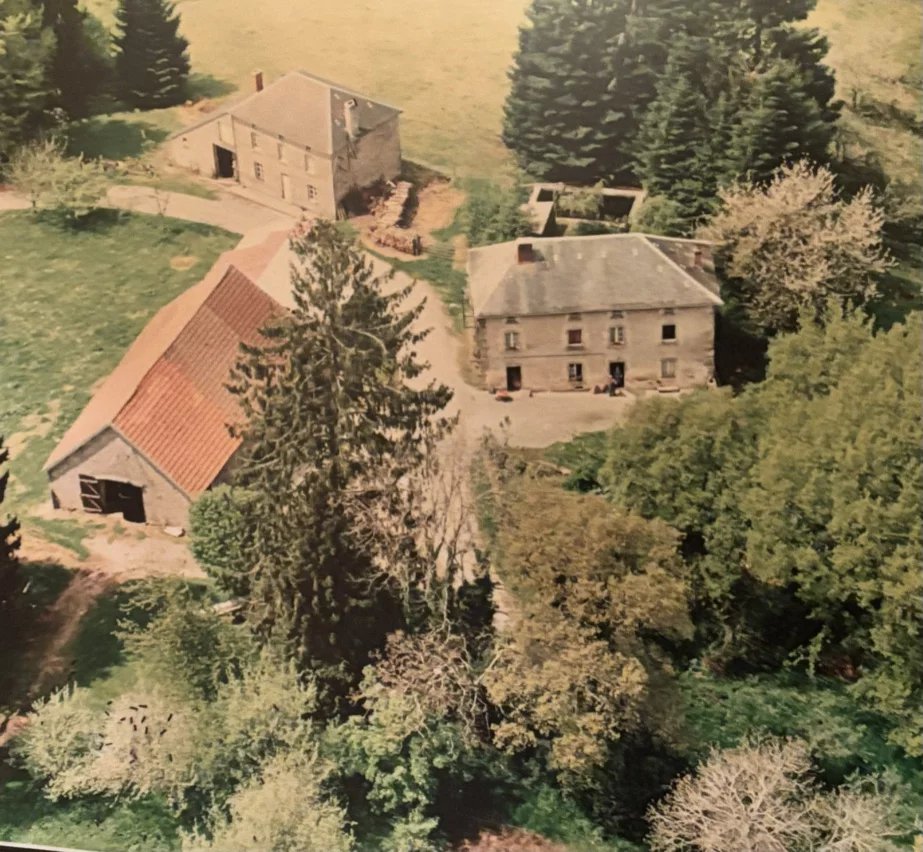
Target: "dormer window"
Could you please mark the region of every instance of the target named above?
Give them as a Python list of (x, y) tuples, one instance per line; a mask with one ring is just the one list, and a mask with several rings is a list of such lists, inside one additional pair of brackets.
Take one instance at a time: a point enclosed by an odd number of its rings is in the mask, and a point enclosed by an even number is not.
[(505, 321), (506, 324), (518, 324), (519, 320), (515, 317), (507, 317)]
[(620, 310), (613, 310), (610, 314), (610, 318), (615, 319), (622, 319), (624, 316), (624, 312)]
[(580, 321), (581, 319), (581, 314), (579, 313), (572, 313), (568, 315), (568, 321)]

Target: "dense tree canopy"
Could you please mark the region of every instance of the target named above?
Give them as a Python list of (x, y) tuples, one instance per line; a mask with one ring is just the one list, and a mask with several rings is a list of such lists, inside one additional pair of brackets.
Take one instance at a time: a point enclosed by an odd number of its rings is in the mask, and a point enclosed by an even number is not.
[(662, 734), (669, 728), (663, 691), (666, 660), (656, 641), (682, 640), (691, 634), (686, 589), (674, 531), (662, 523), (614, 513), (600, 496), (548, 493), (558, 485), (517, 480), (515, 500), (498, 543), (500, 576), (513, 598), (512, 628), (503, 634), (497, 659), (486, 680), (490, 697), (505, 713), (494, 734), (499, 744), (513, 751), (548, 747), (548, 763), (569, 787), (592, 787), (594, 771), (607, 764), (610, 746), (624, 733), (644, 729)]
[[(761, 667), (787, 649), (830, 670), (858, 678), (857, 689), (895, 724), (895, 740), (917, 753), (921, 743), (913, 718), (920, 701), (921, 578), (918, 569), (923, 554), (918, 508), (921, 494), (919, 318), (876, 334), (862, 317), (832, 311), (823, 327), (807, 321), (802, 330), (772, 342), (767, 380), (736, 397), (699, 392), (678, 406), (658, 400), (638, 408), (628, 425), (615, 431), (601, 478), (612, 499), (647, 516), (659, 516), (684, 531), (686, 556), (694, 567), (698, 594), (729, 631), (719, 638), (720, 658), (741, 658)], [(788, 626), (785, 638), (775, 628), (783, 616)]]
[(766, 181), (778, 166), (803, 157), (826, 162), (837, 116), (832, 73), (823, 64), (827, 43), (813, 30), (794, 25), (808, 15), (812, 2), (752, 3), (604, 0), (534, 0), (527, 12), (529, 23), (521, 29), (505, 114), (503, 141), (515, 152), (522, 168), (535, 177), (579, 183), (640, 181), (650, 193), (678, 205), (677, 215), (664, 229), (687, 234), (711, 207), (718, 187), (735, 180)]

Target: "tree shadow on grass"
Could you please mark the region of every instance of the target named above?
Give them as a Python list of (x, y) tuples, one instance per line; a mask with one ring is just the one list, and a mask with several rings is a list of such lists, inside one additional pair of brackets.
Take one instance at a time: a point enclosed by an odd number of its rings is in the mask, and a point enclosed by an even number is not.
[(101, 159), (120, 160), (141, 156), (150, 148), (162, 142), (169, 134), (168, 130), (143, 121), (133, 121), (107, 116), (97, 116), (70, 126), (68, 142), (68, 153), (75, 156), (80, 155), (88, 159)]
[(236, 87), (228, 81), (213, 76), (209, 74), (194, 73), (188, 78), (187, 89), (188, 96), (192, 100), (219, 98), (228, 95), (235, 91)]

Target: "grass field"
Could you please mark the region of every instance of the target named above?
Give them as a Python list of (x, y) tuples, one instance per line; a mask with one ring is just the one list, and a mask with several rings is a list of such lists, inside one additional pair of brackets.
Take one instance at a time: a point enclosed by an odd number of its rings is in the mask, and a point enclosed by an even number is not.
[[(289, 0), (259, 0), (253, 3), (235, 3), (230, 0), (188, 0), (178, 5), (195, 72), (248, 89), (253, 69), (262, 68), (269, 80), (292, 68), (304, 68), (403, 108), (402, 131), (405, 157), (458, 174), (494, 174), (502, 169), (508, 157), (499, 139), (502, 104), (508, 87), (506, 76), (527, 0), (363, 0), (347, 3), (340, 0), (314, 0), (308, 3), (293, 3)], [(111, 25), (114, 0), (89, 0), (88, 7)], [(160, 114), (154, 123), (169, 126), (169, 120)]]
[[(11, 451), (11, 482), (4, 507), (24, 516), (29, 507), (47, 497), (47, 480), (40, 468), (56, 442), (89, 398), (93, 385), (112, 370), (145, 323), (157, 309), (203, 276), (218, 254), (235, 244), (237, 238), (220, 230), (155, 217), (129, 216), (107, 219), (92, 229), (73, 230), (34, 220), (28, 213), (7, 213), (0, 216), (0, 261), (3, 265), (3, 307), (0, 324), (0, 428)], [(181, 256), (197, 258), (191, 268), (173, 269), (171, 259)], [(36, 529), (63, 538), (68, 546), (69, 529)]]

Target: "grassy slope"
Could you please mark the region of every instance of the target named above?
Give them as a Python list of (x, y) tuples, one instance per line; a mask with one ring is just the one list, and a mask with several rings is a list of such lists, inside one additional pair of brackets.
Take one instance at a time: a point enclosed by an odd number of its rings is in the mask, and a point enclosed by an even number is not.
[[(500, 170), (508, 157), (499, 139), (501, 109), (507, 88), (506, 74), (527, 0), (461, 0), (451, 3), (428, 0), (380, 0), (350, 3), (333, 0), (293, 3), (289, 0), (263, 0), (257, 5), (220, 0), (192, 0), (178, 3), (184, 35), (190, 40), (192, 61), (196, 72), (249, 89), (252, 70), (260, 67), (271, 79), (292, 68), (303, 68), (353, 87), (401, 107), (404, 156), (460, 174), (492, 174)], [(88, 6), (110, 24), (114, 0), (90, 0)], [(169, 126), (169, 118), (157, 113), (155, 124)]]
[(847, 104), (843, 118), (843, 128), (854, 154), (870, 150), (879, 157), (887, 175), (892, 179), (915, 186), (919, 184), (921, 155), (923, 151), (920, 135), (895, 116), (876, 119), (872, 112), (876, 104), (893, 105), (918, 121), (923, 114), (920, 94), (922, 74), (920, 47), (923, 37), (923, 20), (917, 0), (820, 0), (807, 22), (826, 34), (830, 43), (828, 61), (837, 73), (838, 96)]
[[(234, 245), (236, 238), (220, 230), (153, 217), (129, 216), (93, 229), (75, 231), (34, 221), (28, 214), (11, 213), (0, 216), (0, 260), (3, 264), (4, 302), (0, 326), (0, 433), (8, 436), (23, 430), (23, 418), (46, 419), (11, 460), (12, 480), (5, 505), (21, 514), (47, 496), (47, 480), (40, 469), (51, 449), (90, 397), (92, 386), (112, 370), (148, 319), (161, 306), (202, 277), (218, 254)], [(171, 267), (171, 258), (188, 254), (198, 259), (192, 267), (178, 272)], [(60, 406), (59, 413), (48, 427), (49, 411)]]

